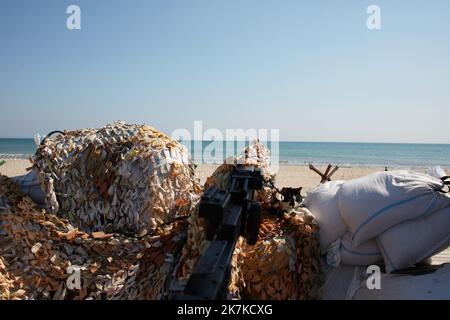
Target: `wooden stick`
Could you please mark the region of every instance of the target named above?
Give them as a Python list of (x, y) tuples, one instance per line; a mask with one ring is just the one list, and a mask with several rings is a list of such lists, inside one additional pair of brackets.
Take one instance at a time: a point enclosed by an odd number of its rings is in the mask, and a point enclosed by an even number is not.
[(327, 178), (328, 178), (328, 181), (331, 181), (331, 177), (338, 171), (339, 167), (337, 165), (329, 174)]
[(332, 167), (332, 166), (330, 163), (327, 167), (327, 168), (324, 174), (323, 173), (324, 178), (328, 177), (328, 175)]
[(322, 177), (323, 177), (323, 176), (322, 172), (321, 172), (311, 164), (309, 164), (309, 169), (315, 172)]
[(334, 169), (332, 169), (333, 167), (330, 163), (327, 167), (325, 173), (323, 173), (314, 166), (315, 165), (309, 164), (309, 169), (310, 169), (316, 173), (322, 178), (320, 183), (324, 183), (328, 181), (331, 181), (331, 178), (336, 172), (339, 168), (337, 165)]

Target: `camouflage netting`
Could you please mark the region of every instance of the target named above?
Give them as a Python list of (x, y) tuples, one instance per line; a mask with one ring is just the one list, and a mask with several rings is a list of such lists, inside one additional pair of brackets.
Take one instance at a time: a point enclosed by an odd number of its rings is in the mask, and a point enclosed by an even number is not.
[[(201, 190), (194, 178), (193, 168), (185, 160), (190, 157), (182, 146), (166, 136), (147, 126), (132, 126), (118, 123), (98, 130), (88, 129), (71, 132), (47, 141), (40, 147), (34, 160), (34, 167), (39, 173), (42, 185), (47, 192), (47, 211), (36, 206), (31, 199), (24, 195), (13, 180), (0, 176), (0, 299), (160, 299), (164, 297), (173, 278), (186, 280), (193, 270), (198, 259), (208, 244), (204, 237), (204, 226), (197, 214), (197, 206)], [(305, 209), (296, 209), (287, 214), (273, 215), (265, 213), (257, 246), (249, 246), (240, 238), (233, 256), (231, 281), (229, 287), (230, 294), (235, 298), (254, 299), (318, 299), (318, 288), (322, 280), (318, 250), (317, 227), (312, 216)], [(265, 169), (269, 169), (268, 152), (261, 144), (257, 143), (247, 149), (240, 162)], [(265, 188), (256, 195), (268, 211), (280, 196), (274, 186), (274, 176), (267, 174), (264, 178)], [(233, 165), (223, 165), (208, 181), (207, 185), (216, 185), (226, 188)], [(68, 285), (72, 267), (80, 270), (81, 289), (71, 290)]]
[[(166, 293), (186, 240), (187, 228), (187, 218), (196, 207), (201, 194), (201, 188), (195, 179), (188, 152), (182, 145), (154, 129), (144, 125), (129, 125), (119, 122), (100, 129), (86, 129), (68, 132), (45, 141), (35, 154), (33, 169), (37, 171), (43, 189), (46, 195), (46, 210), (41, 209), (22, 193), (14, 180), (0, 176), (0, 299), (161, 299)], [(67, 280), (76, 269), (80, 269), (81, 289), (69, 289)]]
[[(85, 233), (75, 228), (67, 221), (36, 207), (32, 200), (22, 194), (13, 181), (5, 177), (0, 177), (0, 201), (7, 204), (0, 209), (0, 227), (2, 234), (0, 241), (0, 299), (160, 299), (167, 291), (167, 285), (170, 281), (171, 275), (185, 241), (187, 224), (184, 218), (156, 229), (155, 235), (135, 238), (101, 232)], [(81, 288), (68, 288), (68, 280), (75, 269), (70, 270), (71, 266), (80, 270)]]
[(288, 214), (284, 214), (282, 218), (277, 218), (273, 216), (264, 216), (258, 241), (254, 247), (242, 242), (240, 250), (236, 253), (240, 262), (240, 279), (239, 288), (242, 299), (299, 300), (320, 299), (320, 289), (323, 279), (320, 263), (320, 252), (317, 237), (318, 228), (314, 221), (314, 217), (304, 210), (299, 209)]
[(47, 140), (39, 148), (34, 159), (34, 167), (38, 172), (42, 187), (47, 195), (46, 202), (48, 211), (68, 220), (76, 226), (87, 232), (97, 231), (114, 232), (143, 235), (153, 232), (158, 226), (171, 221), (176, 217), (189, 215), (198, 202), (201, 189), (195, 180), (189, 154), (184, 146), (158, 131), (146, 125), (128, 125), (120, 122), (97, 129), (86, 129), (74, 131), (67, 131), (62, 135)]
[[(320, 290), (323, 280), (323, 275), (320, 263), (320, 253), (318, 237), (318, 227), (313, 216), (306, 209), (298, 208), (290, 210), (289, 214), (283, 213), (278, 216), (267, 213), (281, 197), (278, 191), (274, 186), (274, 176), (270, 174), (264, 174), (264, 188), (257, 194), (256, 199), (262, 203), (265, 209), (258, 241), (255, 246), (247, 245), (241, 237), (233, 255), (231, 280), (229, 286), (229, 292), (232, 297), (252, 300), (259, 299), (307, 300), (320, 298)], [(183, 250), (180, 273), (181, 279), (187, 279), (192, 272), (199, 257), (205, 250), (208, 244), (204, 236), (204, 221), (198, 218), (197, 211), (189, 219), (189, 226), (187, 243)], [(270, 170), (269, 152), (261, 143), (255, 143), (246, 149), (243, 156), (236, 159), (236, 163), (263, 168), (266, 173)], [(218, 168), (212, 176), (206, 181), (206, 187), (215, 186), (227, 190), (233, 165), (225, 164)]]

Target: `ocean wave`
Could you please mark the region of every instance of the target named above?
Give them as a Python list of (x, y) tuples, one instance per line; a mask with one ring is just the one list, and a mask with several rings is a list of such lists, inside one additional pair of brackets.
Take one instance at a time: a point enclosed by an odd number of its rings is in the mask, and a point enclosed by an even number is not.
[[(330, 164), (334, 166), (338, 166), (341, 168), (355, 168), (353, 167), (362, 168), (387, 168), (388, 170), (403, 169), (420, 169), (438, 166), (435, 164), (426, 164), (428, 163), (417, 164), (409, 163), (411, 164), (401, 163), (395, 163), (391, 162), (381, 163), (351, 163), (353, 162), (342, 163), (330, 161), (312, 161), (290, 160), (282, 160), (277, 163), (281, 166), (298, 166), (303, 167), (312, 164), (315, 166), (326, 166)], [(445, 164), (439, 165), (444, 168), (450, 168), (450, 164)]]

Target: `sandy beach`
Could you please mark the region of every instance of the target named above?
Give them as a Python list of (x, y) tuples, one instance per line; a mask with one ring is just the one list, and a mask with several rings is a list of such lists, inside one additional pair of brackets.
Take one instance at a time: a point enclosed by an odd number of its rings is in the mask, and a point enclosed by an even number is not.
[[(277, 187), (303, 187), (305, 192), (307, 192), (311, 190), (320, 183), (320, 177), (306, 166), (294, 165), (281, 165), (279, 171), (276, 176), (276, 181)], [(30, 160), (19, 159), (15, 159), (13, 160), (4, 160), (5, 164), (0, 167), (0, 174), (2, 174), (10, 177), (22, 175), (27, 173), (26, 169), (31, 166)], [(357, 178), (378, 171), (384, 170), (384, 168), (378, 168), (372, 167), (368, 168), (362, 167), (352, 167), (350, 168), (341, 168), (332, 176), (333, 180), (347, 180)], [(199, 165), (196, 171), (197, 177), (199, 180), (202, 185), (210, 175), (211, 176), (214, 171), (217, 167), (216, 165)], [(323, 172), (327, 168), (319, 166), (317, 168)]]
[[(298, 165), (281, 165), (277, 174), (276, 175), (276, 185), (278, 188), (285, 187), (302, 187), (305, 192), (311, 191), (316, 186), (320, 183), (320, 176), (309, 169), (308, 166)], [(348, 167), (344, 168), (340, 168), (332, 177), (333, 180), (348, 180), (361, 177), (377, 171), (383, 171), (385, 168), (377, 167)], [(202, 185), (206, 180), (214, 171), (217, 166), (213, 165), (200, 165), (197, 169), (197, 175)], [(320, 166), (316, 167), (323, 172), (325, 171), (326, 167)]]
[(9, 177), (11, 177), (23, 175), (27, 173), (27, 168), (31, 167), (31, 165), (32, 165), (30, 161), (26, 159), (16, 159), (12, 160), (8, 159), (1, 159), (0, 157), (0, 162), (4, 161), (5, 163), (1, 166), (0, 167), (0, 174), (5, 175)]
[[(276, 181), (277, 187), (303, 187), (304, 193), (310, 191), (320, 183), (320, 177), (306, 166), (304, 165), (281, 165), (276, 176)], [(385, 168), (381, 167), (345, 167), (339, 169), (332, 177), (333, 180), (348, 180), (361, 177), (377, 171), (384, 171)], [(5, 164), (0, 167), (0, 174), (2, 174), (10, 177), (22, 175), (27, 173), (26, 169), (31, 166), (30, 160), (18, 159), (12, 160), (4, 160)], [(196, 171), (197, 177), (200, 181), (202, 185), (206, 180), (214, 171), (218, 167), (215, 165), (199, 165)], [(318, 166), (316, 167), (323, 172), (327, 169), (323, 166)], [(423, 172), (427, 169), (423, 168), (421, 169), (414, 169), (418, 171)]]

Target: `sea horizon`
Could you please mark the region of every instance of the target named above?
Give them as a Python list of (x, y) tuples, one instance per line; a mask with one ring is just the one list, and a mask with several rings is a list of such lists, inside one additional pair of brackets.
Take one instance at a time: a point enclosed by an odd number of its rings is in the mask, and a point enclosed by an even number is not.
[[(397, 145), (401, 144), (424, 145), (437, 145), (450, 146), (450, 143), (443, 143), (435, 142), (437, 143), (429, 142), (387, 142), (379, 141), (381, 142), (375, 141), (334, 141), (316, 140), (318, 141), (310, 140), (280, 140), (279, 143), (325, 143), (348, 144), (392, 144)], [(7, 137), (0, 137), (0, 140), (26, 140), (34, 142), (34, 138)], [(224, 142), (231, 142), (235, 141), (240, 142), (250, 142), (247, 140), (218, 140)], [(184, 141), (196, 142), (201, 141), (210, 143), (214, 140), (186, 140)]]
[[(274, 159), (281, 165), (305, 165), (312, 163), (319, 165), (334, 164), (344, 167), (383, 167), (400, 168), (404, 167), (415, 168), (431, 167), (435, 166), (450, 167), (450, 144), (432, 143), (394, 143), (372, 142), (346, 142), (304, 141), (279, 141), (278, 146), (278, 158), (277, 152), (273, 152)], [(33, 155), (37, 148), (34, 139), (20, 138), (0, 138), (0, 159), (25, 159)], [(229, 150), (224, 151), (231, 141), (220, 141), (214, 145), (217, 149), (210, 156), (215, 157), (216, 152), (220, 161), (212, 161), (204, 158), (203, 150), (214, 141), (202, 141), (202, 147), (199, 151), (194, 148), (195, 143), (200, 141), (187, 140), (182, 142), (191, 153), (194, 159), (204, 159), (200, 164), (221, 164), (225, 154), (229, 155)], [(249, 145), (248, 141), (234, 141), (234, 154), (239, 153), (245, 145)], [(273, 146), (268, 143), (269, 150)]]

